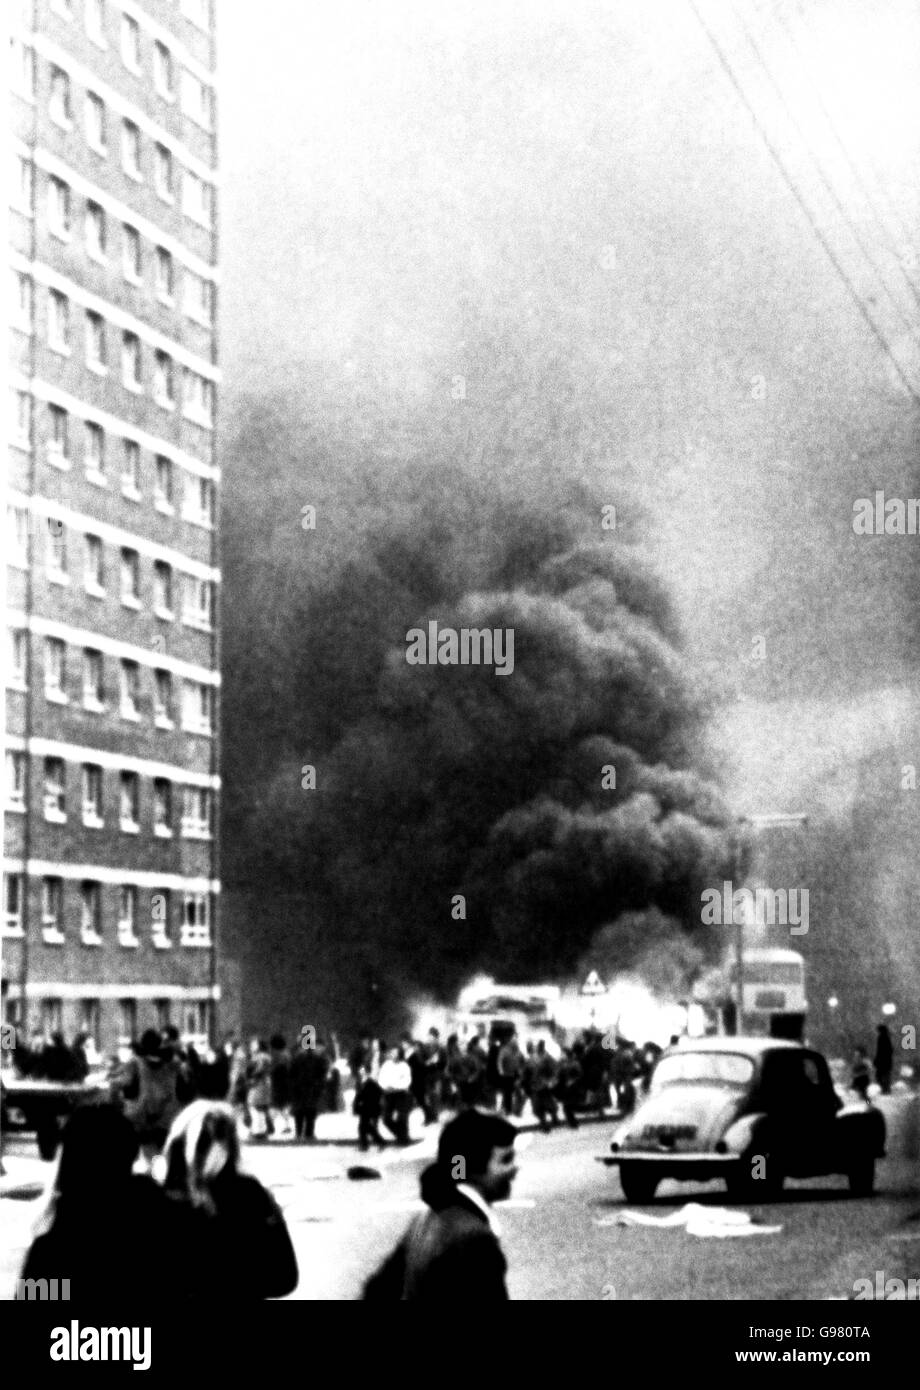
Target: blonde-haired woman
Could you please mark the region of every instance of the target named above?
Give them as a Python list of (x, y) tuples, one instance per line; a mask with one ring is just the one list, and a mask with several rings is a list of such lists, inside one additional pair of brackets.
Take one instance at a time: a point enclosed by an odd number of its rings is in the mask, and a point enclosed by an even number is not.
[(272, 1196), (256, 1178), (240, 1171), (240, 1148), (236, 1117), (230, 1104), (200, 1099), (187, 1106), (174, 1122), (165, 1145), (166, 1171), (164, 1186), (171, 1197), (190, 1211), (195, 1221), (200, 1254), (201, 1296), (209, 1298), (280, 1298), (295, 1291), (299, 1276), (296, 1258), (282, 1212)]

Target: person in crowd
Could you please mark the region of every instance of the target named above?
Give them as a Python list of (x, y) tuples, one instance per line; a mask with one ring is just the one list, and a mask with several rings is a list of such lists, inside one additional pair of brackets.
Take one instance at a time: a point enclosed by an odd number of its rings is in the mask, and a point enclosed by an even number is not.
[(451, 1314), (470, 1303), (507, 1301), (506, 1262), (500, 1243), (500, 1231), (491, 1206), (508, 1197), (518, 1171), (514, 1149), (516, 1128), (501, 1116), (466, 1109), (447, 1124), (440, 1136), (437, 1159), (421, 1176), (421, 1196), (428, 1209), (416, 1217), (391, 1255), (365, 1285), (362, 1297), (368, 1301), (417, 1301), (441, 1303)]
[(359, 1072), (353, 1107), (354, 1114), (358, 1117), (358, 1145), (361, 1150), (366, 1152), (372, 1140), (380, 1150), (385, 1147), (386, 1142), (379, 1130), (379, 1122), (381, 1117), (383, 1104), (383, 1092), (379, 1083), (368, 1070), (361, 1068)]
[(276, 1033), (270, 1040), (271, 1056), (271, 1117), (280, 1134), (293, 1137), (294, 1129), (290, 1111), (290, 1077), (291, 1057), (284, 1036)]
[(400, 1046), (401, 1058), (409, 1064), (411, 1078), (410, 1091), (413, 1107), (425, 1110), (425, 1061), (422, 1046), (406, 1032), (402, 1034)]
[(603, 1035), (596, 1030), (591, 1030), (587, 1035), (583, 1063), (586, 1101), (598, 1114), (602, 1114), (610, 1103), (609, 1051), (603, 1047)]
[(457, 1034), (452, 1034), (447, 1038), (446, 1055), (444, 1104), (449, 1108), (458, 1109), (463, 1105), (462, 1089), (466, 1068), (466, 1059)]
[(429, 1031), (423, 1054), (424, 1071), (422, 1107), (426, 1124), (433, 1124), (438, 1122), (443, 1101), (444, 1079), (447, 1059), (446, 1052), (441, 1043), (439, 1030), (433, 1026)]
[(493, 1034), (490, 1038), (485, 1057), (485, 1063), (482, 1086), (483, 1090), (479, 1103), (490, 1109), (495, 1108), (500, 1094), (500, 1078), (498, 1066), (498, 1058), (502, 1045), (498, 1037)]
[(502, 1114), (509, 1115), (520, 1112), (516, 1107), (516, 1097), (519, 1090), (523, 1066), (523, 1058), (516, 1034), (512, 1033), (500, 1047), (497, 1058), (498, 1087), (501, 1098)]
[(250, 1116), (250, 1131), (252, 1139), (260, 1142), (268, 1139), (274, 1131), (271, 1115), (271, 1057), (263, 1039), (253, 1038), (250, 1045), (250, 1055), (246, 1073), (247, 1085), (246, 1100)]
[(72, 1082), (83, 1079), (87, 1072), (80, 1073), (85, 1060), (81, 1054), (77, 1055), (76, 1051), (66, 1044), (63, 1033), (56, 1031), (51, 1034), (50, 1041), (41, 1054), (41, 1075), (47, 1080), (61, 1082)]
[(578, 1045), (564, 1049), (559, 1067), (556, 1094), (561, 1103), (566, 1122), (571, 1129), (579, 1128), (575, 1110), (579, 1102), (583, 1080), (583, 1074)]
[(412, 1108), (411, 1082), (412, 1078), (410, 1066), (401, 1056), (399, 1047), (394, 1047), (388, 1050), (386, 1061), (381, 1065), (378, 1079), (383, 1095), (382, 1121), (393, 1135), (397, 1143), (404, 1146), (410, 1144), (409, 1119)]
[(359, 1074), (364, 1073), (370, 1073), (372, 1069), (372, 1042), (369, 1033), (363, 1032), (358, 1041), (351, 1051), (348, 1059), (352, 1080), (356, 1090), (359, 1084)]
[(167, 1050), (163, 1049), (160, 1034), (154, 1029), (147, 1029), (142, 1035), (134, 1053), (117, 1078), (116, 1085), (125, 1103), (125, 1113), (135, 1126), (142, 1154), (149, 1169), (162, 1149), (170, 1126), (182, 1107), (180, 1095), (181, 1063)]
[(117, 1104), (86, 1104), (73, 1111), (64, 1126), (56, 1166), (21, 1273), (22, 1280), (67, 1278), (70, 1299), (97, 1307), (120, 1306), (127, 1289), (140, 1308), (145, 1300), (160, 1301), (168, 1288), (171, 1301), (189, 1296), (184, 1281), (194, 1265), (189, 1227), (150, 1176), (132, 1174), (139, 1148), (137, 1131)]
[(217, 1053), (209, 1047), (200, 1057), (196, 1072), (196, 1083), (197, 1098), (222, 1101), (227, 1100), (229, 1089), (230, 1058), (222, 1047)]
[(851, 1074), (851, 1088), (861, 1099), (866, 1100), (871, 1079), (871, 1071), (867, 1051), (861, 1044), (855, 1050)]
[(533, 1081), (536, 1062), (536, 1046), (534, 1040), (528, 1040), (522, 1060), (521, 1091), (525, 1101), (530, 1103), (533, 1110)]
[(893, 1046), (890, 1032), (885, 1024), (878, 1024), (876, 1031), (877, 1035), (875, 1052), (873, 1061), (876, 1080), (883, 1095), (889, 1095), (891, 1090), (891, 1083), (893, 1068)]
[(199, 1100), (187, 1106), (173, 1124), (166, 1143), (165, 1191), (180, 1212), (188, 1213), (194, 1236), (194, 1269), (200, 1297), (224, 1306), (233, 1301), (284, 1297), (296, 1290), (299, 1274), (296, 1257), (281, 1209), (272, 1196), (255, 1178), (240, 1171), (240, 1146), (233, 1107), (219, 1102)]
[(229, 1068), (229, 1098), (236, 1110), (240, 1123), (248, 1129), (250, 1124), (250, 1117), (247, 1104), (247, 1093), (248, 1089), (247, 1078), (248, 1058), (245, 1047), (238, 1042), (233, 1045)]
[(329, 1068), (329, 1060), (324, 1047), (318, 1044), (311, 1047), (299, 1047), (292, 1056), (289, 1078), (290, 1092), (295, 1139), (310, 1143), (314, 1142), (316, 1120), (321, 1107)]
[(548, 1132), (551, 1125), (555, 1126), (558, 1122), (558, 1111), (556, 1093), (559, 1071), (556, 1061), (547, 1050), (545, 1040), (541, 1038), (537, 1041), (532, 1084), (532, 1106), (534, 1114), (543, 1132)]

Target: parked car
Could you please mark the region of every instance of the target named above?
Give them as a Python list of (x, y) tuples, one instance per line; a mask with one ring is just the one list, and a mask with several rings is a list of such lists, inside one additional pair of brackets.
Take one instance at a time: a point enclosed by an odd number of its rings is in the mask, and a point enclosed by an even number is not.
[(108, 1082), (103, 1075), (89, 1076), (84, 1080), (71, 1082), (19, 1077), (4, 1074), (0, 1082), (0, 1123), (6, 1131), (21, 1130), (35, 1132), (39, 1156), (48, 1162), (56, 1155), (62, 1124), (77, 1105), (107, 1099), (109, 1094)]
[(731, 1200), (768, 1200), (780, 1194), (785, 1179), (845, 1173), (852, 1193), (865, 1196), (873, 1192), (876, 1160), (884, 1155), (886, 1133), (884, 1115), (869, 1103), (845, 1104), (835, 1091), (825, 1057), (810, 1047), (774, 1039), (735, 1036), (695, 1039), (664, 1053), (653, 1070), (648, 1097), (616, 1128), (610, 1152), (598, 1161), (618, 1168), (621, 1186), (628, 1202), (650, 1202), (663, 1178), (698, 1181), (724, 1177)]

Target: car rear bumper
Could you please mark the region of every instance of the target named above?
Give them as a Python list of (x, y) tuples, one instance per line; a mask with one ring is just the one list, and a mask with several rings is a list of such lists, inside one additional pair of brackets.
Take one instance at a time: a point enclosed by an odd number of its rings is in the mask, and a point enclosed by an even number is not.
[(714, 1178), (736, 1170), (739, 1160), (738, 1155), (727, 1154), (723, 1155), (697, 1152), (673, 1153), (650, 1151), (627, 1151), (615, 1154), (596, 1156), (596, 1161), (608, 1167), (615, 1167), (624, 1164), (637, 1164), (654, 1166), (662, 1179), (667, 1176), (689, 1179), (703, 1176)]

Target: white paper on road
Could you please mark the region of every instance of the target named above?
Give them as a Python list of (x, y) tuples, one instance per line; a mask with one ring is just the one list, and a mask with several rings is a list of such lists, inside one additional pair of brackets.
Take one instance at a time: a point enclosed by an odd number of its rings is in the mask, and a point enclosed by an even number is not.
[(703, 1206), (696, 1203), (689, 1203), (664, 1217), (642, 1212), (624, 1211), (612, 1216), (599, 1219), (594, 1223), (600, 1227), (617, 1226), (644, 1226), (660, 1228), (685, 1228), (687, 1234), (705, 1238), (724, 1238), (774, 1234), (783, 1230), (781, 1225), (763, 1225), (754, 1223), (749, 1213), (725, 1208)]

